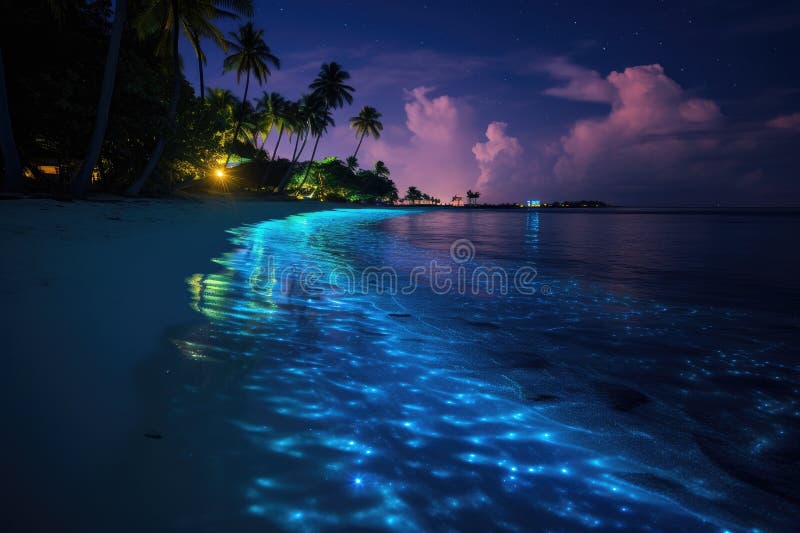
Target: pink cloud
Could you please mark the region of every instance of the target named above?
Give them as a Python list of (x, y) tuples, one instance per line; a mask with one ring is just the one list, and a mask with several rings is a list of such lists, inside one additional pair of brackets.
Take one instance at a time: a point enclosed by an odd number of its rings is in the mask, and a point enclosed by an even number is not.
[(536, 69), (544, 71), (557, 80), (565, 81), (567, 85), (546, 89), (543, 94), (576, 100), (598, 102), (610, 102), (614, 100), (615, 92), (613, 86), (597, 72), (571, 63), (564, 57), (555, 57), (538, 65)]
[(516, 138), (507, 136), (505, 132), (509, 124), (502, 122), (493, 122), (488, 125), (485, 135), (488, 141), (481, 143), (477, 143), (473, 146), (472, 151), (479, 163), (492, 163), (498, 156), (504, 152), (510, 156), (515, 158), (522, 154), (523, 150), (521, 146)]
[(421, 86), (406, 92), (407, 101), (404, 106), (406, 116), (405, 129), (395, 128), (388, 129), (379, 141), (366, 142), (358, 158), (366, 165), (380, 159), (387, 164), (402, 196), (408, 186), (413, 185), (443, 201), (448, 201), (455, 194), (463, 194), (473, 184), (478, 171), (475, 161), (469, 154), (474, 139), (471, 108), (462, 100), (448, 95), (432, 96), (433, 88)]
[(701, 123), (715, 121), (720, 115), (719, 107), (713, 101), (697, 98), (693, 98), (680, 104), (679, 109), (680, 116), (689, 122), (696, 123)]
[(514, 196), (519, 192), (511, 190), (519, 187), (519, 181), (525, 178), (521, 168), (521, 157), (524, 151), (517, 138), (506, 135), (508, 124), (501, 122), (493, 122), (488, 125), (485, 134), (487, 141), (475, 143), (472, 148), (472, 152), (478, 164), (480, 174), (474, 186), (483, 193), (485, 199), (492, 201), (507, 201), (510, 192)]
[(766, 123), (769, 127), (783, 129), (800, 129), (800, 113), (793, 113), (795, 114), (784, 115), (776, 117)]
[(455, 103), (451, 97), (444, 95), (433, 98), (427, 96), (433, 89), (426, 87), (418, 87), (408, 92), (409, 101), (405, 104), (404, 108), (407, 116), (406, 125), (417, 141), (441, 144), (447, 144), (452, 141), (459, 128), (459, 114)]
[(654, 64), (626, 68), (623, 72), (612, 72), (606, 79), (614, 91), (610, 113), (603, 118), (579, 120), (557, 144), (558, 155), (554, 167), (554, 175), (562, 180), (573, 181), (589, 180), (599, 182), (612, 178), (618, 183), (627, 179), (639, 184), (657, 180), (688, 177), (682, 171), (692, 159), (700, 157), (718, 157), (721, 141), (712, 131), (719, 127), (723, 117), (718, 107), (712, 100), (690, 97), (675, 81), (666, 76), (662, 67)]

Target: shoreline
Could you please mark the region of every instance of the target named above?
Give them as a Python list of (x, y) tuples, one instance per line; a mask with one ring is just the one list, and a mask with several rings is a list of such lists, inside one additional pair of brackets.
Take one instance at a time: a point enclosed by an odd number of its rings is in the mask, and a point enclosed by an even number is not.
[(343, 206), (311, 202), (269, 202), (190, 198), (184, 199), (136, 199), (104, 202), (27, 199), (0, 203), (0, 238), (7, 255), (0, 265), (0, 334), (4, 338), (6, 367), (2, 384), (4, 404), (9, 405), (7, 451), (3, 459), (8, 485), (14, 487), (11, 508), (18, 508), (12, 519), (31, 526), (42, 519), (34, 505), (45, 500), (50, 514), (71, 521), (87, 517), (70, 515), (80, 510), (62, 507), (57, 501), (64, 492), (97, 490), (88, 482), (120, 458), (112, 456), (139, 421), (136, 372), (164, 342), (165, 333), (204, 320), (191, 307), (185, 279), (195, 272), (209, 269), (209, 262), (230, 247), (228, 229), (250, 223)]

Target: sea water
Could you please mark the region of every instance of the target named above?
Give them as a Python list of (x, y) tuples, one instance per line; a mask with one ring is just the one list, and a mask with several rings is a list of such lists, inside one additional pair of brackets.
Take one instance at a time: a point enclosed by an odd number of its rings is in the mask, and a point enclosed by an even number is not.
[(168, 529), (235, 530), (510, 530), (636, 529), (721, 531), (791, 529), (798, 515), (800, 410), (797, 318), (800, 214), (777, 210), (447, 210), (354, 209), (312, 213), (231, 229), (232, 250), (187, 280), (190, 302), (202, 321), (170, 338), (176, 348), (153, 364), (161, 386), (142, 393), (152, 396), (144, 419), (166, 437), (155, 451), (131, 457), (132, 468), (158, 484), (132, 491), (143, 515)]

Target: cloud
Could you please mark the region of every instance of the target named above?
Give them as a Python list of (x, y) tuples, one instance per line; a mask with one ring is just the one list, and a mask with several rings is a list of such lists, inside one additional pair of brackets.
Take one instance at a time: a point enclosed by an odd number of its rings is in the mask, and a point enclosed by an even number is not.
[(418, 49), (404, 52), (383, 52), (371, 54), (351, 70), (353, 84), (366, 94), (379, 94), (394, 90), (398, 91), (412, 87), (429, 86), (433, 84), (440, 86), (477, 75), (496, 64), (490, 57), (446, 54), (430, 50)]
[(459, 128), (459, 114), (455, 102), (450, 96), (444, 95), (434, 98), (429, 98), (428, 94), (434, 89), (422, 86), (413, 89), (408, 92), (409, 101), (404, 106), (407, 117), (406, 124), (408, 128), (419, 142), (430, 142), (440, 144), (446, 144), (452, 141)]
[(480, 173), (475, 185), (477, 189), (484, 192), (484, 198), (490, 201), (507, 201), (509, 197), (513, 197), (512, 188), (518, 187), (525, 177), (521, 166), (524, 150), (517, 138), (507, 135), (506, 131), (508, 124), (501, 122), (493, 122), (488, 125), (485, 134), (487, 140), (473, 145), (472, 152), (477, 162)]
[[(774, 204), (768, 194), (783, 202), (786, 195), (800, 198), (793, 147), (800, 124), (800, 112), (749, 122), (735, 122), (724, 116), (717, 102), (684, 89), (657, 64), (632, 66), (605, 75), (556, 56), (532, 65), (521, 57), (501, 63), (505, 70), (518, 65), (517, 76), (546, 75), (554, 84), (541, 92), (547, 96), (572, 101), (596, 103), (589, 116), (542, 128), (509, 114), (509, 106), (496, 107), (485, 99), (453, 94), (470, 79), (483, 78), (499, 65), (479, 56), (460, 57), (424, 50), (400, 54), (374, 53), (340, 50), (338, 56), (351, 72), (357, 90), (353, 107), (336, 111), (337, 125), (322, 140), (316, 157), (351, 155), (358, 140), (346, 121), (363, 105), (376, 105), (383, 112), (385, 129), (380, 140), (366, 139), (358, 155), (364, 168), (381, 159), (388, 165), (402, 195), (411, 184), (445, 201), (469, 188), (481, 190), (481, 201), (503, 202), (535, 197), (545, 200), (595, 198), (623, 204), (746, 201)], [(275, 81), (278, 91), (293, 85), (298, 93), (316, 72), (320, 61), (312, 53), (296, 57)], [(530, 102), (517, 98), (518, 104), (535, 108), (541, 97)], [(573, 108), (582, 111), (589, 107), (582, 103)], [(280, 151), (292, 150), (285, 140)]]
[(800, 129), (800, 113), (793, 113), (793, 114), (778, 116), (767, 122), (767, 125), (772, 128), (785, 129)]
[(433, 96), (434, 88), (419, 86), (405, 92), (406, 100), (404, 107), (406, 116), (405, 129), (392, 128), (378, 141), (365, 142), (358, 159), (364, 161), (382, 160), (387, 164), (402, 196), (408, 186), (414, 186), (447, 202), (455, 193), (463, 194), (474, 182), (478, 169), (474, 159), (468, 155), (475, 137), (471, 108), (461, 99), (448, 95)]
[(719, 133), (724, 118), (717, 104), (710, 100), (690, 96), (673, 80), (667, 76), (659, 64), (626, 67), (622, 72), (612, 72), (605, 79), (613, 90), (610, 100), (611, 110), (605, 117), (578, 120), (555, 145), (556, 158), (552, 173), (563, 183), (580, 182), (587, 188), (603, 191), (610, 187), (643, 189), (659, 183), (692, 178), (693, 168), (702, 168), (705, 173), (724, 155), (724, 143)]
[(555, 79), (566, 82), (565, 85), (549, 88), (542, 92), (547, 95), (582, 101), (601, 102), (612, 102), (615, 95), (614, 87), (597, 72), (571, 63), (565, 57), (554, 57), (537, 65), (537, 69), (545, 72)]

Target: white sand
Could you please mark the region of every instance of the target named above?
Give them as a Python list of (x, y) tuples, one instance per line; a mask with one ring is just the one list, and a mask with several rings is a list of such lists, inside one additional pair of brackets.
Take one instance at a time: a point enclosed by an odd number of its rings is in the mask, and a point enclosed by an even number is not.
[[(317, 202), (275, 202), (220, 200), (137, 200), (110, 202), (62, 202), (51, 200), (13, 200), (0, 202), (0, 240), (3, 252), (0, 264), (0, 334), (2, 338), (2, 395), (6, 408), (3, 471), (15, 494), (9, 504), (28, 506), (37, 501), (68, 519), (71, 510), (56, 510), (58, 494), (79, 489), (75, 484), (94, 477), (98, 470), (120, 459), (109, 455), (127, 437), (136, 421), (135, 369), (156, 350), (170, 329), (201, 319), (190, 309), (186, 278), (195, 272), (209, 272), (217, 269), (208, 262), (230, 248), (226, 228), (326, 207)], [(36, 508), (21, 510), (36, 514)]]

